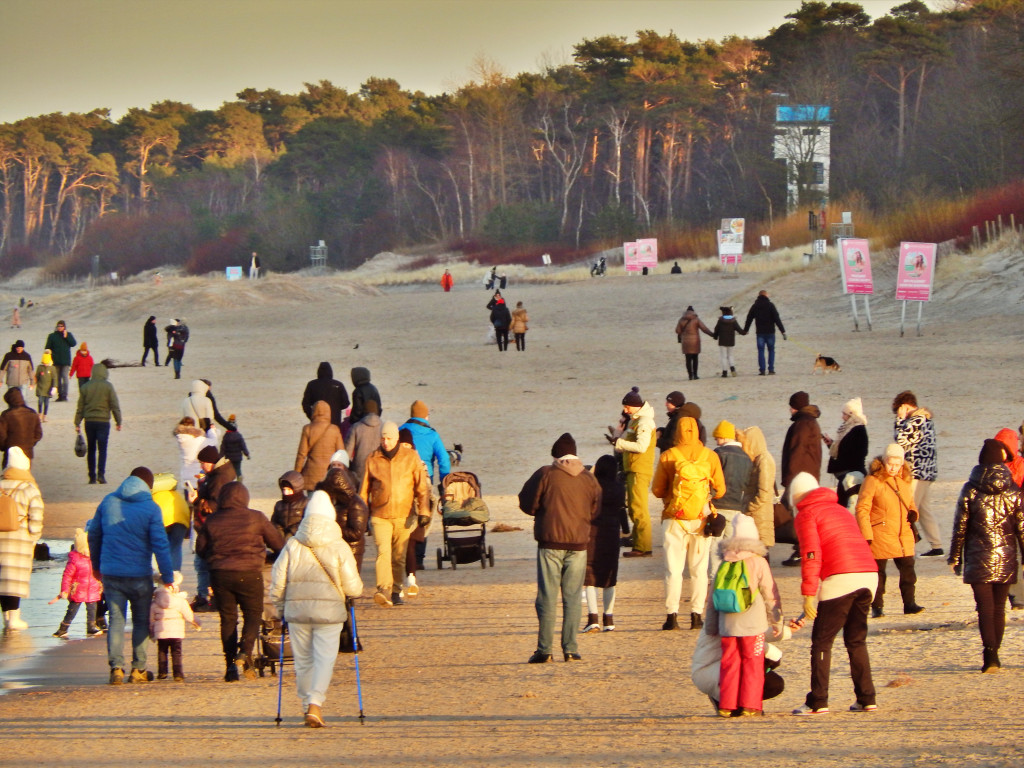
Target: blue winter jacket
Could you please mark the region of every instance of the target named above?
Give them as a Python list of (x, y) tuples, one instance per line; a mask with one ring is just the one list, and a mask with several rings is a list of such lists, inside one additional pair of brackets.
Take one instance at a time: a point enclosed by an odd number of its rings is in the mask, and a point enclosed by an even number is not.
[(408, 429), (412, 435), (416, 450), (426, 466), (431, 484), (434, 484), (434, 460), (436, 459), (440, 476), (438, 480), (443, 480), (450, 472), (450, 461), (448, 453), (438, 433), (424, 419), (413, 417), (403, 424), (400, 428)]
[(90, 555), (95, 573), (105, 576), (149, 578), (152, 574), (151, 557), (155, 555), (164, 584), (173, 584), (174, 578), (169, 545), (160, 508), (153, 500), (151, 490), (143, 480), (130, 475), (121, 484), (118, 489), (104, 498), (98, 507), (88, 533)]

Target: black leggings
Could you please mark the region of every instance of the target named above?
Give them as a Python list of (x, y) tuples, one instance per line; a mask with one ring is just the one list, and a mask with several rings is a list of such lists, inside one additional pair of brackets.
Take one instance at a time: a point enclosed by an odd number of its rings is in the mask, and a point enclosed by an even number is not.
[(525, 351), (525, 333), (515, 333), (514, 335), (516, 347), (518, 351)]
[(507, 351), (509, 342), (508, 337), (509, 333), (509, 329), (495, 328), (499, 351)]
[(1009, 591), (1011, 585), (1007, 583), (982, 583), (971, 585), (975, 599), (979, 628), (983, 644), (986, 648), (999, 649), (1003, 638), (1005, 623), (1005, 608)]
[(698, 354), (693, 354), (685, 353), (685, 360), (688, 376), (691, 380), (698, 378)]
[(16, 610), (20, 609), (20, 597), (5, 595), (0, 595), (0, 610), (5, 612), (11, 610)]

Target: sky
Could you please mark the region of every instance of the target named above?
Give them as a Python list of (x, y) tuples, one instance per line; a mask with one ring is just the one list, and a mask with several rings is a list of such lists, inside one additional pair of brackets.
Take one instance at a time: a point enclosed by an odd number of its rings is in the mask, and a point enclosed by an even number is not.
[[(719, 40), (730, 35), (759, 37), (785, 22), (785, 15), (799, 8), (801, 0), (0, 0), (0, 124), (52, 112), (87, 112), (95, 108), (109, 108), (115, 121), (131, 107), (145, 108), (162, 100), (182, 101), (200, 109), (215, 109), (247, 87), (299, 94), (305, 82), (329, 81), (352, 92), (370, 77), (393, 78), (405, 89), (433, 95), (454, 90), (474, 79), (474, 62), (484, 59), (508, 75), (571, 62), (572, 47), (584, 39), (610, 34), (634, 39), (636, 30), (649, 29), (686, 40)], [(903, 0), (860, 0), (872, 19), (884, 15)]]

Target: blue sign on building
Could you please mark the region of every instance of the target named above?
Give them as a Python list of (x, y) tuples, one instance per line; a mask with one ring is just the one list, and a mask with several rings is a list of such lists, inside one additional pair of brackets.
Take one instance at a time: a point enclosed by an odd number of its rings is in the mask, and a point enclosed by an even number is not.
[(830, 107), (817, 105), (794, 105), (792, 106), (777, 106), (776, 111), (776, 123), (825, 123), (830, 122)]

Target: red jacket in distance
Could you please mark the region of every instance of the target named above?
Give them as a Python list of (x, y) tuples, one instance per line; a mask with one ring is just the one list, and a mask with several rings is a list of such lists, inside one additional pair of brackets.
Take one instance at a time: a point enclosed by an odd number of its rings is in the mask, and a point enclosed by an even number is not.
[(805, 495), (796, 505), (795, 527), (801, 551), (802, 595), (813, 596), (817, 594), (820, 581), (835, 574), (854, 573), (877, 573), (878, 567), (869, 547), (861, 532), (854, 516), (845, 508), (838, 504), (836, 491), (832, 489), (820, 487)]

